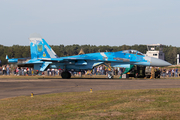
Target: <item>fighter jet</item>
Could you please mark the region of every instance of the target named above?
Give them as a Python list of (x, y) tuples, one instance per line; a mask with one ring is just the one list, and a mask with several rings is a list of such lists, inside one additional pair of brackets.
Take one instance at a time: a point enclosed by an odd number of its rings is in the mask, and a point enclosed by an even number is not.
[(102, 64), (107, 64), (111, 66), (112, 67), (125, 67), (127, 68), (131, 66), (129, 65), (135, 65), (152, 66), (156, 66), (160, 67), (165, 66), (170, 66), (171, 64), (163, 60), (151, 57), (148, 56), (136, 50), (126, 50), (114, 52), (106, 52), (92, 53), (79, 55), (63, 57), (58, 57), (54, 51), (53, 50), (41, 36), (37, 34), (32, 34), (29, 39), (30, 41), (30, 45), (31, 57), (30, 59), (26, 58), (17, 58), (9, 59), (7, 55), (6, 58), (7, 58), (9, 63), (16, 63), (20, 67), (31, 67), (35, 69), (36, 70), (42, 71), (46, 71), (48, 68), (53, 69), (60, 69), (64, 70), (61, 75), (63, 79), (71, 78), (71, 75), (69, 71), (74, 70), (74, 71), (91, 70), (96, 66)]

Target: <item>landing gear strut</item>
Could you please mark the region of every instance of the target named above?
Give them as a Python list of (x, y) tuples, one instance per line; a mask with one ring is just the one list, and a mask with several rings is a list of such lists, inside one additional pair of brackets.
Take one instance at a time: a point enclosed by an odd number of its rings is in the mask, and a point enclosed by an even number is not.
[(61, 77), (64, 79), (70, 79), (71, 78), (71, 74), (67, 71), (65, 71), (61, 73)]
[(113, 79), (113, 72), (112, 71), (108, 71), (107, 73), (107, 77), (110, 79)]

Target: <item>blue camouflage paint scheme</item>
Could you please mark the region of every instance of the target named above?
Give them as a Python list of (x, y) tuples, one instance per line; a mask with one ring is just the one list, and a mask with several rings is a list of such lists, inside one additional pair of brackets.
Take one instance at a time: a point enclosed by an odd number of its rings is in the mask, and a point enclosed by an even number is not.
[[(37, 42), (35, 43), (31, 42), (30, 44), (31, 52), (31, 59), (44, 58), (50, 58), (51, 57), (50, 54), (49, 55), (47, 50), (50, 49), (51, 51), (51, 48), (46, 42), (43, 38), (42, 40), (37, 40)], [(39, 49), (40, 47), (41, 45), (41, 49)]]
[[(126, 50), (115, 52), (108, 52), (92, 53), (80, 55), (71, 56), (63, 57), (57, 57), (56, 53), (54, 52), (44, 39), (40, 38), (30, 38), (29, 37), (30, 41), (31, 59), (23, 64), (24, 66), (29, 65), (33, 65), (35, 70), (45, 71), (48, 68), (55, 68), (62, 69), (79, 71), (82, 70), (89, 70), (98, 65), (103, 64), (109, 63), (112, 67), (124, 67), (129, 68), (131, 64), (134, 65), (142, 65), (146, 66), (155, 65), (151, 60), (152, 58), (145, 55), (138, 51), (134, 50)], [(171, 65), (171, 64), (165, 61), (158, 59), (153, 58), (154, 62), (158, 61), (158, 63), (162, 63), (161, 67), (162, 65), (166, 66)], [(9, 62), (17, 62), (19, 58), (15, 59), (8, 59)], [(19, 64), (17, 65), (23, 65), (21, 64), (23, 63)]]
[[(76, 71), (83, 70), (83, 69), (86, 70), (92, 69), (97, 63), (97, 65), (102, 64), (107, 62), (108, 63), (110, 62), (112, 67), (130, 67), (130, 64), (135, 64), (141, 60), (142, 63), (149, 66), (151, 62), (144, 59), (143, 58), (143, 54), (139, 55), (130, 53), (126, 50), (127, 51), (110, 52), (92, 53), (80, 55), (64, 57), (57, 58), (51, 58), (48, 52), (44, 46), (46, 45), (51, 51), (51, 47), (46, 43), (44, 39), (41, 40), (43, 41), (39, 41), (35, 44), (31, 43), (31, 54), (33, 54), (34, 58), (37, 56), (36, 61), (34, 60), (32, 60), (26, 63), (35, 63), (35, 69), (44, 71), (45, 69), (44, 66), (48, 66), (46, 62), (48, 62), (50, 68), (57, 68), (70, 70), (72, 69)], [(36, 50), (37, 47), (33, 47), (38, 45), (40, 44), (41, 46), (43, 43), (43, 50), (41, 51)], [(46, 56), (42, 56), (45, 52)], [(137, 54), (139, 52), (135, 50), (134, 50), (132, 51), (136, 51)], [(37, 62), (38, 60), (38, 64)], [(44, 69), (42, 69), (43, 67)]]

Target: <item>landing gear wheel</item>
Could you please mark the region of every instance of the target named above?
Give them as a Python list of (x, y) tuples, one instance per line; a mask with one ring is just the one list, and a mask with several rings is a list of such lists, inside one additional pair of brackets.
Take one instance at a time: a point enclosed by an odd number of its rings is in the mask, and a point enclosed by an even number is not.
[(64, 79), (70, 79), (71, 78), (71, 74), (67, 71), (65, 71), (61, 73), (61, 77)]

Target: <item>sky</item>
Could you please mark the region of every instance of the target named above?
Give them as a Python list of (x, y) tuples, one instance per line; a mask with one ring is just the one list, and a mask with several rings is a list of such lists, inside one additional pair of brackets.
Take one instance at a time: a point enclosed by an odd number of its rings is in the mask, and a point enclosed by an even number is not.
[(86, 44), (99, 46), (100, 45), (105, 45), (114, 46), (142, 44), (144, 45), (149, 44), (156, 44), (158, 43), (166, 45), (170, 45), (180, 47), (180, 0), (0, 0), (0, 44), (5, 46), (20, 45), (29, 45), (29, 39), (30, 34), (34, 33), (38, 33), (51, 45), (71, 45), (75, 44), (84, 45)]

